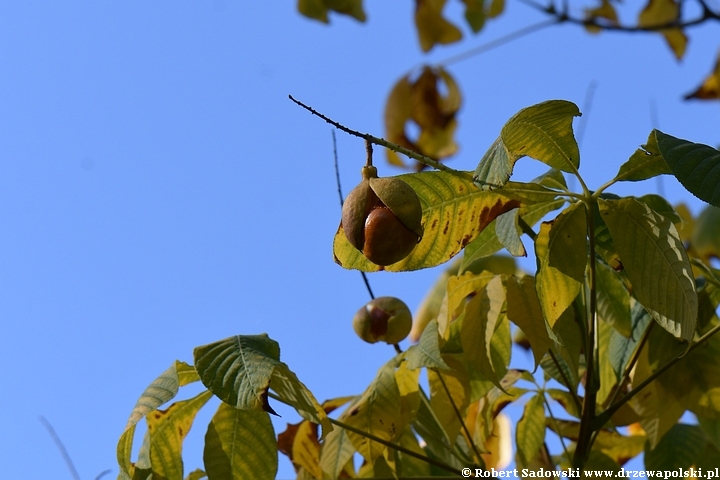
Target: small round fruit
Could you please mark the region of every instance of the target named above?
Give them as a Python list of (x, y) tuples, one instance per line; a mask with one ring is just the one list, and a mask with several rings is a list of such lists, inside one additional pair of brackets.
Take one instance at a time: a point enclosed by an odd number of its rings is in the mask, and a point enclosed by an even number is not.
[(366, 219), (364, 245), (362, 251), (366, 258), (375, 264), (384, 266), (393, 264), (407, 257), (418, 243), (418, 235), (409, 229), (386, 207), (382, 206), (372, 210)]
[(412, 314), (405, 303), (394, 297), (378, 297), (365, 305), (356, 313), (353, 319), (353, 326), (355, 331), (360, 338), (369, 343), (375, 343), (379, 341), (383, 341), (389, 344), (396, 344), (403, 340), (409, 333), (412, 327)]

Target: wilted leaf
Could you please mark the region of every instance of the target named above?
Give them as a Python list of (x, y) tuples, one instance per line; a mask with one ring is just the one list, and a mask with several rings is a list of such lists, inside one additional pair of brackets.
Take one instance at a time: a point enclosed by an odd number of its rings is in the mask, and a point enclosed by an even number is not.
[(541, 306), (538, 299), (535, 287), (535, 279), (530, 276), (517, 277), (513, 275), (508, 277), (506, 281), (507, 295), (507, 317), (524, 332), (531, 345), (535, 361), (535, 369), (553, 344), (548, 332), (548, 326), (543, 316)]
[(551, 327), (574, 300), (578, 294), (584, 279), (587, 256), (586, 223), (585, 209), (582, 204), (577, 203), (570, 206), (551, 222), (543, 222), (535, 242), (535, 250), (538, 263), (538, 272), (536, 276), (536, 290), (546, 319)]
[(670, 167), (673, 173), (680, 182), (688, 191), (702, 200), (720, 208), (720, 151), (706, 145), (694, 143), (673, 137), (654, 129), (660, 152)]
[[(458, 86), (450, 74), (442, 68), (432, 68), (425, 66), (418, 78), (412, 82), (407, 75), (400, 79), (393, 87), (386, 103), (385, 112), (385, 126), (387, 140), (431, 158), (440, 159), (453, 155), (458, 149), (454, 139), (454, 134), (457, 124), (455, 118), (461, 104), (461, 96)], [(389, 162), (394, 165), (405, 166), (404, 160), (395, 152), (387, 148), (386, 152)], [(413, 139), (409, 137), (406, 128), (410, 122), (419, 128), (419, 135)], [(426, 167), (421, 164), (417, 164), (419, 170)], [(446, 93), (441, 93), (441, 84)]]
[(433, 48), (437, 44), (447, 44), (457, 42), (462, 38), (462, 34), (460, 30), (441, 15), (447, 0), (416, 0), (415, 22), (422, 50), (426, 52)]
[(190, 429), (197, 413), (212, 396), (211, 392), (205, 391), (191, 399), (177, 402), (173, 404), (166, 410), (155, 410), (146, 416), (150, 449), (150, 457), (152, 473), (154, 478), (165, 478), (169, 480), (183, 480), (182, 442)]
[[(594, 21), (598, 19), (603, 19), (605, 24), (612, 25), (618, 25), (618, 17), (614, 7), (609, 0), (601, 0), (600, 5), (593, 8), (585, 8), (585, 19)], [(598, 33), (603, 29), (597, 25), (590, 24), (586, 24), (585, 27), (590, 33)]]
[(329, 23), (328, 14), (329, 11), (333, 11), (350, 16), (362, 22), (367, 19), (362, 6), (362, 0), (298, 0), (298, 11), (305, 16), (325, 23)]
[(685, 100), (693, 99), (708, 100), (715, 100), (720, 99), (720, 51), (713, 70), (714, 71), (709, 74), (701, 85), (693, 92), (684, 97)]
[(253, 479), (274, 479), (278, 468), (277, 448), (273, 427), (268, 414), (264, 412), (248, 410), (239, 410), (222, 401), (209, 425), (205, 436), (204, 463), (209, 478), (221, 478), (230, 480)]
[[(648, 28), (657, 27), (670, 24), (678, 20), (680, 16), (680, 4), (675, 0), (649, 0), (646, 6), (640, 14), (638, 20), (638, 26)], [(664, 37), (677, 59), (682, 59), (687, 45), (687, 38), (682, 30), (677, 27), (671, 27), (658, 30)]]
[(648, 139), (647, 144), (641, 146), (620, 168), (618, 174), (614, 177), (618, 181), (639, 181), (663, 174), (671, 174), (672, 172), (666, 161), (660, 153), (655, 134), (655, 132), (651, 132)]
[(620, 200), (599, 201), (600, 212), (609, 229), (625, 270), (633, 287), (634, 295), (660, 325), (674, 335), (690, 341), (694, 336), (698, 305), (694, 279), (687, 254), (680, 240), (676, 229), (672, 222), (653, 211), (644, 203), (630, 197)]

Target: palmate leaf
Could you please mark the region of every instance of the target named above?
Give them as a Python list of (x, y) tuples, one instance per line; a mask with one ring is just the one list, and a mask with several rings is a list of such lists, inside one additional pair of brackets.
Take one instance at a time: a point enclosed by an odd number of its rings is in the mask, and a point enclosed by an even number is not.
[(248, 410), (263, 410), (271, 413), (275, 413), (268, 404), (267, 391), (271, 387), (283, 401), (294, 407), (304, 419), (323, 425), (323, 436), (333, 428), (325, 412), (309, 390), (285, 364), (279, 361), (280, 355), (279, 345), (265, 334), (260, 335), (240, 335), (195, 348), (194, 353), (196, 369), (204, 385), (223, 401), (239, 409)]
[(465, 410), (470, 402), (469, 376), (465, 365), (459, 360), (459, 356), (446, 354), (443, 359), (451, 368), (451, 370), (428, 370), (427, 374), (430, 391), (430, 403), (439, 423), (446, 434), (454, 443), (462, 426), (455, 410), (455, 406), (461, 412)]
[[(388, 271), (408, 271), (431, 267), (446, 262), (457, 254), (499, 215), (524, 204), (548, 199), (539, 190), (522, 192), (482, 192), (475, 187), (470, 179), (469, 173), (466, 177), (439, 171), (402, 175), (398, 177), (409, 185), (418, 195), (423, 209), (423, 225), (424, 231), (422, 239), (407, 258), (384, 268)], [(372, 263), (350, 244), (343, 231), (340, 227), (334, 239), (333, 249), (336, 262), (345, 268), (362, 270), (367, 272), (378, 271), (383, 268)]]
[(197, 413), (212, 396), (211, 392), (205, 391), (191, 399), (174, 403), (166, 410), (156, 410), (146, 416), (150, 454), (151, 467), (153, 478), (164, 478), (168, 480), (183, 480), (182, 444), (184, 439), (191, 427)]
[(518, 422), (516, 438), (517, 448), (518, 465), (523, 467), (528, 466), (543, 444), (545, 437), (545, 416), (544, 403), (542, 394), (535, 394), (525, 405), (523, 414)]
[(672, 427), (663, 437), (654, 449), (648, 448), (645, 453), (645, 468), (649, 470), (666, 470), (670, 471), (679, 469), (686, 470), (695, 465), (704, 448), (707, 441), (700, 427), (696, 425), (677, 424)]
[(320, 458), (320, 466), (323, 471), (331, 476), (329, 478), (341, 478), (340, 475), (347, 467), (349, 461), (350, 462), (356, 449), (348, 437), (348, 431), (341, 428), (336, 428), (326, 436), (322, 448)]
[(633, 287), (634, 295), (660, 325), (673, 335), (691, 341), (694, 334), (698, 308), (698, 303), (693, 274), (686, 251), (672, 222), (653, 211), (644, 203), (630, 197), (620, 200), (599, 200), (600, 212), (609, 230), (621, 259), (623, 267)]
[(418, 344), (410, 346), (406, 352), (407, 368), (411, 369), (426, 368), (437, 368), (443, 370), (450, 369), (442, 358), (439, 346), (439, 341), (438, 326), (436, 320), (431, 320), (423, 332), (419, 340)]
[(507, 291), (507, 317), (524, 332), (530, 343), (535, 361), (535, 369), (554, 342), (550, 338), (551, 331), (543, 316), (541, 306), (538, 299), (535, 287), (535, 279), (530, 276), (517, 277), (513, 275), (508, 277), (505, 282)]
[(277, 446), (273, 427), (267, 412), (248, 410), (239, 410), (222, 401), (210, 423), (205, 437), (204, 458), (204, 465), (209, 478), (221, 478), (230, 480), (253, 479), (251, 480), (274, 479), (278, 467)]
[(715, 206), (720, 208), (720, 151), (709, 146), (695, 143), (673, 137), (658, 130), (653, 130), (660, 152), (675, 176), (688, 191), (700, 199)]
[(176, 396), (180, 387), (199, 380), (197, 373), (193, 367), (183, 362), (175, 361), (172, 366), (149, 385), (138, 400), (131, 414), (117, 447), (117, 458), (122, 474), (132, 477), (134, 468), (131, 462), (131, 455), (136, 423), (156, 409)]

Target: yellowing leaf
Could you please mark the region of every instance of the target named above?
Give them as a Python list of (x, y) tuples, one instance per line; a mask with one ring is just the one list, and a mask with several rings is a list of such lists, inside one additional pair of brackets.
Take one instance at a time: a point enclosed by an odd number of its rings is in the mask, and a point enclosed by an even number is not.
[(451, 442), (454, 443), (461, 428), (461, 424), (455, 411), (453, 403), (461, 413), (468, 407), (470, 397), (468, 372), (464, 366), (458, 359), (451, 355), (445, 355), (444, 360), (453, 369), (440, 371), (431, 370), (427, 372), (431, 398), (431, 405), (439, 423), (443, 428)]
[(198, 411), (212, 396), (212, 392), (204, 391), (192, 399), (177, 402), (173, 404), (166, 410), (155, 410), (146, 416), (150, 449), (150, 458), (153, 478), (166, 478), (170, 480), (183, 480), (182, 443), (190, 429)]
[(716, 100), (720, 99), (720, 51), (713, 70), (709, 75), (708, 75), (700, 86), (694, 91), (684, 97), (685, 100), (691, 99), (710, 100)]
[(634, 295), (660, 325), (673, 335), (691, 341), (694, 335), (698, 308), (698, 303), (693, 274), (686, 251), (672, 222), (653, 211), (648, 205), (630, 197), (620, 200), (600, 200), (599, 205), (601, 214), (610, 231), (624, 268), (632, 285)]
[[(609, 0), (601, 0), (600, 5), (594, 8), (585, 9), (585, 18), (588, 20), (595, 20), (599, 18), (606, 20), (609, 25), (618, 25), (618, 17), (614, 7)], [(586, 24), (585, 27), (590, 33), (598, 33), (602, 30), (598, 25)]]
[[(440, 159), (453, 155), (458, 148), (454, 140), (454, 133), (457, 126), (456, 115), (462, 101), (458, 86), (450, 74), (442, 68), (432, 68), (425, 66), (416, 80), (412, 81), (406, 76), (400, 79), (394, 86), (387, 100), (384, 113), (386, 137), (389, 141), (432, 158)], [(395, 151), (386, 150), (389, 163), (399, 166), (405, 166), (404, 162)], [(413, 139), (407, 134), (406, 127), (413, 124), (420, 130), (418, 136)], [(425, 167), (421, 164), (417, 164), (419, 170)], [(441, 84), (446, 93), (441, 93)]]
[[(679, 3), (675, 0), (649, 0), (646, 6), (639, 15), (638, 24), (639, 27), (649, 28), (661, 26), (669, 24), (679, 19), (680, 13), (680, 8)], [(687, 45), (687, 38), (682, 30), (676, 27), (671, 27), (658, 30), (664, 37), (677, 59), (682, 59)]]
[(463, 0), (465, 4), (465, 17), (468, 24), (475, 34), (483, 28), (486, 19), (485, 4), (485, 0)]
[[(402, 175), (398, 177), (407, 183), (417, 193), (423, 208), (423, 223), (424, 233), (422, 239), (407, 258), (384, 268), (389, 271), (409, 271), (438, 265), (447, 261), (456, 255), (499, 215), (512, 209), (521, 206), (522, 202), (509, 197), (501, 192), (482, 192), (475, 187), (469, 176), (463, 177), (439, 171)], [(335, 236), (333, 248), (336, 262), (345, 268), (366, 271), (378, 271), (382, 268), (372, 263), (350, 244), (341, 227)]]
[(446, 20), (441, 14), (447, 0), (416, 0), (415, 22), (422, 50), (426, 52), (433, 48), (437, 44), (447, 44), (459, 41), (462, 37), (461, 31), (451, 23)]
[(329, 23), (328, 14), (329, 11), (333, 11), (350, 16), (362, 22), (367, 19), (362, 6), (362, 0), (298, 0), (298, 11), (305, 16), (325, 23)]
[(239, 410), (221, 401), (220, 406), (210, 422), (205, 438), (204, 462), (209, 478), (220, 478), (232, 480), (250, 479), (257, 480), (274, 479), (278, 468), (277, 448), (273, 427), (268, 414), (264, 412), (247, 410)]
[(662, 174), (670, 174), (672, 171), (663, 157), (660, 153), (654, 132), (651, 132), (646, 145), (642, 145), (621, 167), (615, 179), (619, 181), (638, 181), (647, 179)]
[(535, 457), (543, 444), (545, 436), (545, 417), (544, 404), (542, 394), (535, 394), (526, 404), (521, 419), (518, 421), (516, 437), (518, 466), (527, 467)]
[(517, 277), (513, 275), (508, 277), (506, 281), (507, 295), (507, 317), (524, 332), (532, 348), (536, 368), (553, 343), (549, 336), (547, 323), (542, 313), (542, 309), (538, 299), (535, 287), (535, 279), (530, 276)]
[(570, 206), (551, 222), (543, 222), (535, 241), (535, 250), (538, 263), (538, 272), (536, 276), (536, 289), (544, 315), (551, 328), (577, 296), (583, 283), (587, 256), (586, 225), (585, 207), (581, 204), (577, 203)]
[[(395, 377), (396, 360), (394, 359), (381, 367), (373, 381), (359, 398), (342, 415), (341, 420), (349, 425), (388, 441), (394, 441), (404, 428), (402, 419), (401, 396)], [(348, 437), (356, 449), (369, 463), (382, 456), (387, 447), (356, 433), (348, 431)]]
[(694, 254), (708, 264), (711, 258), (720, 258), (720, 208), (708, 204), (697, 219), (690, 243)]
[(340, 473), (347, 469), (349, 462), (351, 466), (352, 457), (356, 450), (352, 443), (348, 437), (348, 431), (341, 428), (336, 428), (327, 435), (323, 443), (320, 459), (320, 465), (323, 471), (330, 475), (331, 478), (341, 478)]

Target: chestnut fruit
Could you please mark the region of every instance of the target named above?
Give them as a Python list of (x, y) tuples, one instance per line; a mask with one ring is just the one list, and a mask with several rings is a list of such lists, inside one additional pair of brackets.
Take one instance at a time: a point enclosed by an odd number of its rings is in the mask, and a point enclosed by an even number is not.
[(369, 343), (375, 343), (379, 341), (384, 341), (389, 344), (396, 344), (403, 340), (409, 333), (412, 327), (412, 314), (405, 303), (394, 297), (378, 297), (359, 309), (353, 319), (353, 328), (360, 338)]
[(363, 179), (359, 185), (352, 190), (345, 200), (343, 207), (341, 225), (348, 240), (356, 248), (362, 252), (364, 256), (377, 265), (386, 266), (397, 262), (408, 256), (422, 237), (422, 208), (418, 196), (407, 183), (397, 178), (377, 178), (377, 168), (370, 166), (364, 166), (362, 172)]

